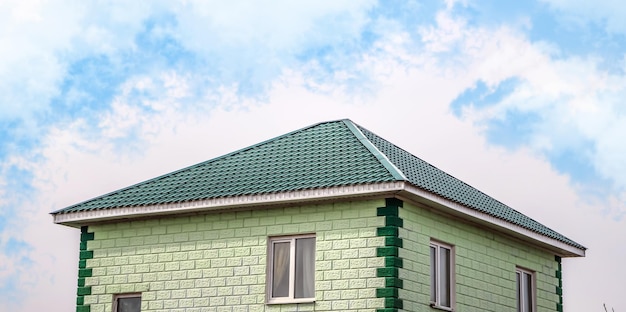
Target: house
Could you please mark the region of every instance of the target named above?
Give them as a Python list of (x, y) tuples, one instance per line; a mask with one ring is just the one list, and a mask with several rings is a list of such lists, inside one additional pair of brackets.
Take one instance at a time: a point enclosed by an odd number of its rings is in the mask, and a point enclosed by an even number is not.
[(186, 168), (59, 210), (52, 213), (55, 223), (81, 229), (77, 295), (77, 311), (105, 312), (156, 311), (378, 311), (562, 311), (561, 258), (585, 256), (585, 247), (455, 178), (349, 120), (340, 120), (316, 124), (199, 164)]

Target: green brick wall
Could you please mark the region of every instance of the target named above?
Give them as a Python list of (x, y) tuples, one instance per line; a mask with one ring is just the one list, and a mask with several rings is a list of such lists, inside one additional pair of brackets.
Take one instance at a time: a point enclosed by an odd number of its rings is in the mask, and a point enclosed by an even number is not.
[[(520, 266), (536, 272), (538, 311), (562, 311), (560, 291), (560, 259), (513, 239), (397, 199), (375, 200), (248, 211), (212, 213), (197, 216), (174, 217), (95, 225), (82, 229), (86, 236), (80, 250), (91, 252), (89, 256), (81, 254), (81, 266), (91, 272), (79, 279), (79, 307), (81, 311), (111, 312), (113, 294), (142, 292), (142, 311), (212, 311), (216, 312), (293, 311), (358, 311), (381, 312), (404, 311), (436, 311), (429, 307), (429, 243), (431, 238), (454, 245), (456, 255), (456, 311), (513, 311), (515, 307), (515, 267)], [(316, 233), (316, 302), (296, 305), (265, 305), (265, 292), (267, 236), (300, 234)]]
[(430, 290), (429, 267), (429, 244), (431, 238), (453, 245), (455, 250), (456, 292), (456, 311), (470, 312), (475, 311), (516, 311), (516, 265), (536, 272), (536, 294), (538, 311), (557, 311), (560, 299), (555, 290), (560, 284), (555, 272), (560, 268), (554, 255), (531, 247), (526, 244), (483, 228), (460, 221), (405, 202), (398, 215), (403, 221), (403, 226), (399, 230), (399, 236), (404, 242), (398, 253), (403, 260), (403, 267), (399, 269), (399, 277), (403, 280), (404, 288), (400, 290), (399, 295), (405, 311), (437, 311), (429, 307)]
[[(385, 257), (377, 257), (377, 248), (385, 246), (385, 238), (377, 235), (377, 229), (385, 226), (385, 217), (377, 216), (377, 207), (385, 206), (385, 200), (377, 200), (275, 209), (259, 209), (252, 211), (227, 212), (185, 217), (175, 217), (89, 226), (88, 230), (95, 235), (86, 248), (93, 252), (93, 258), (87, 259), (86, 267), (91, 269), (91, 276), (85, 278), (85, 287), (90, 287), (90, 294), (85, 294), (83, 304), (93, 312), (111, 311), (113, 294), (142, 292), (142, 311), (233, 311), (375, 311), (385, 305), (385, 298), (377, 298), (376, 290), (385, 287), (385, 277), (377, 277), (377, 269), (385, 266)], [(316, 232), (316, 302), (293, 305), (265, 305), (267, 236)]]

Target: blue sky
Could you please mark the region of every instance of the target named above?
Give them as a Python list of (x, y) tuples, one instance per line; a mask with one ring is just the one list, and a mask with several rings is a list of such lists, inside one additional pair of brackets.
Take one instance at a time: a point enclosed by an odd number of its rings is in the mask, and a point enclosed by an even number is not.
[[(590, 248), (586, 259), (565, 260), (565, 303), (572, 312), (601, 309), (602, 302), (624, 311), (626, 300), (618, 291), (626, 275), (615, 268), (626, 261), (626, 254), (617, 247), (626, 243), (626, 144), (626, 108), (622, 99), (626, 98), (626, 6), (610, 1), (446, 1), (311, 1), (153, 2), (11, 1), (0, 3), (0, 154), (0, 286), (0, 302), (13, 302), (12, 311), (50, 310), (49, 301), (59, 302), (58, 311), (73, 309), (79, 231), (51, 224), (50, 211), (321, 121), (349, 118), (461, 179)], [(33, 298), (33, 290), (44, 295)]]

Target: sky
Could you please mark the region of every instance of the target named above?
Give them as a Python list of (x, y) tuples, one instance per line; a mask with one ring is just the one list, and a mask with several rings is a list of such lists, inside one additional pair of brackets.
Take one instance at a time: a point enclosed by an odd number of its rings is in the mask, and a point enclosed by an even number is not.
[(79, 230), (53, 224), (50, 212), (319, 122), (347, 118), (588, 248), (586, 258), (563, 259), (564, 304), (567, 311), (602, 311), (604, 306), (625, 312), (626, 214), (626, 91), (626, 7), (619, 1), (546, 0), (534, 1), (341, 1), (59, 1), (0, 0), (0, 311), (70, 311), (75, 308)]

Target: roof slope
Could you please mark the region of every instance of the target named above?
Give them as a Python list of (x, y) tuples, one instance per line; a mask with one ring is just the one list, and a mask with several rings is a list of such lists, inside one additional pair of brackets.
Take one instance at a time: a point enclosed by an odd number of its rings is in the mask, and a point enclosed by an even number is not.
[(522, 227), (532, 231), (579, 248), (585, 248), (577, 243), (493, 198), (415, 156), (383, 139), (371, 132), (357, 125), (360, 130), (381, 152), (385, 154), (392, 163), (404, 173), (410, 183), (420, 188), (444, 198)]
[(202, 163), (179, 170), (93, 199), (53, 212), (58, 214), (123, 207), (143, 206), (183, 202), (215, 198), (294, 191), (298, 190), (397, 181), (404, 181), (433, 194), (575, 247), (585, 249), (582, 245), (575, 242), (500, 202), (348, 120), (341, 120), (316, 124)]
[(212, 198), (280, 192), (335, 186), (393, 181), (397, 179), (359, 140), (343, 121), (316, 124), (220, 157), (185, 168), (60, 210), (53, 213), (65, 213), (89, 210), (183, 202)]

